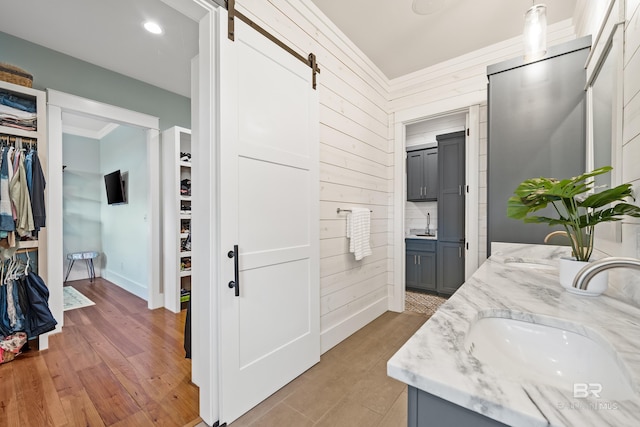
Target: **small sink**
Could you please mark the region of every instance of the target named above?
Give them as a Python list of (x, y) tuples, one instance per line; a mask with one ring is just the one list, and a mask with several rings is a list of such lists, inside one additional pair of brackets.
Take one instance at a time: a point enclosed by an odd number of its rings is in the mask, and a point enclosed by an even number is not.
[(554, 326), (503, 317), (483, 317), (473, 322), (465, 339), (465, 348), (469, 354), (488, 366), (515, 380), (523, 380), (550, 385), (563, 391), (570, 398), (575, 398), (574, 385), (598, 392), (600, 399), (615, 400), (624, 400), (636, 397), (628, 380), (628, 376), (617, 362), (614, 349), (607, 342), (597, 342), (586, 336)]
[(416, 236), (423, 237), (436, 237), (436, 235), (434, 234), (415, 234)]

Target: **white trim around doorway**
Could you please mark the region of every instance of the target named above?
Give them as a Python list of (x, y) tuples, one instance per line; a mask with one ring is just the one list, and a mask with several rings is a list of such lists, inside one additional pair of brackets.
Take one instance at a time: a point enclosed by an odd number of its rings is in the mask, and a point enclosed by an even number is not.
[(149, 183), (149, 217), (150, 254), (146, 272), (149, 279), (147, 300), (149, 309), (161, 307), (164, 301), (160, 289), (160, 236), (159, 143), (159, 118), (50, 89), (48, 89), (48, 115), (49, 125), (48, 132), (49, 150), (48, 157), (49, 165), (48, 204), (48, 227), (49, 238), (47, 248), (49, 271), (49, 287), (51, 295), (51, 307), (54, 317), (60, 320), (59, 327), (63, 326), (62, 292), (63, 288), (63, 238), (62, 173), (63, 169), (62, 160), (62, 112), (100, 117), (116, 123), (134, 126), (146, 129), (146, 140), (149, 169), (148, 173)]
[(394, 177), (393, 200), (393, 283), (392, 290), (389, 295), (389, 310), (399, 312), (404, 311), (405, 299), (405, 246), (404, 241), (405, 233), (406, 169), (406, 153), (405, 149), (406, 127), (409, 124), (437, 117), (454, 114), (467, 113), (467, 123), (470, 135), (467, 140), (471, 143), (466, 144), (466, 182), (469, 187), (466, 202), (465, 222), (466, 240), (469, 244), (465, 264), (465, 278), (470, 276), (478, 267), (478, 241), (479, 237), (478, 216), (478, 180), (472, 178), (478, 176), (479, 149), (478, 149), (480, 125), (479, 105), (486, 102), (486, 92), (478, 91), (472, 93), (423, 105), (395, 113), (394, 128)]

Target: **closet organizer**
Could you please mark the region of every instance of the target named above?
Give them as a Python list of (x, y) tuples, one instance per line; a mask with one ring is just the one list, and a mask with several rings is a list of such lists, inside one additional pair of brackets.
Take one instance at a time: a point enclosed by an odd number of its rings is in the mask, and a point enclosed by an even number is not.
[(48, 307), (49, 291), (46, 285), (46, 232), (44, 228), (46, 224), (45, 194), (46, 178), (46, 157), (41, 154), (46, 152), (46, 108), (44, 92), (5, 82), (0, 82), (0, 363), (7, 363), (29, 348), (47, 348), (46, 333), (54, 330), (57, 323)]

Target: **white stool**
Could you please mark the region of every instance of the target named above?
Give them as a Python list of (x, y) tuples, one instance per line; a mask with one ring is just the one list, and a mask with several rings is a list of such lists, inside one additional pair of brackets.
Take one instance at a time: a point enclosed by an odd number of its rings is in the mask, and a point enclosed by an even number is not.
[(94, 251), (89, 251), (85, 252), (68, 253), (66, 257), (69, 262), (65, 277), (64, 282), (66, 282), (70, 273), (75, 260), (84, 260), (88, 271), (90, 282), (93, 282), (95, 278), (95, 272), (94, 267), (93, 260), (99, 256), (99, 253)]

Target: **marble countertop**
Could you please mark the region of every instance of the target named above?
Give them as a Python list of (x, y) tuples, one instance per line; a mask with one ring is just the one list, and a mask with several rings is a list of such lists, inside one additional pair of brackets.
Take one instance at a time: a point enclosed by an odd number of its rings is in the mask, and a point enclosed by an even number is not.
[[(426, 229), (410, 229), (408, 233), (405, 234), (405, 238), (408, 239), (418, 239), (433, 240), (437, 240), (437, 232), (433, 231), (432, 230), (433, 235), (426, 236), (422, 234), (426, 234)], [(422, 235), (417, 235), (420, 234)]]
[(410, 235), (406, 235), (405, 238), (406, 239), (428, 240), (437, 240), (437, 236), (424, 236)]
[[(514, 264), (518, 262), (541, 263), (556, 267), (559, 257), (568, 255), (568, 247), (513, 244), (500, 244), (499, 248), (494, 247), (492, 256), (460, 288), (398, 351), (387, 363), (388, 375), (414, 387), (511, 426), (636, 426), (640, 417), (640, 308), (605, 294), (597, 298), (574, 295), (565, 291), (558, 282), (557, 268), (525, 268)], [(485, 364), (466, 352), (464, 340), (470, 326), (476, 319), (489, 316), (508, 317), (563, 326), (583, 335), (604, 340), (611, 344), (619, 361), (629, 374), (630, 382), (636, 396), (632, 400), (612, 401), (573, 398), (573, 390), (560, 389), (541, 383), (509, 378), (496, 367)]]

